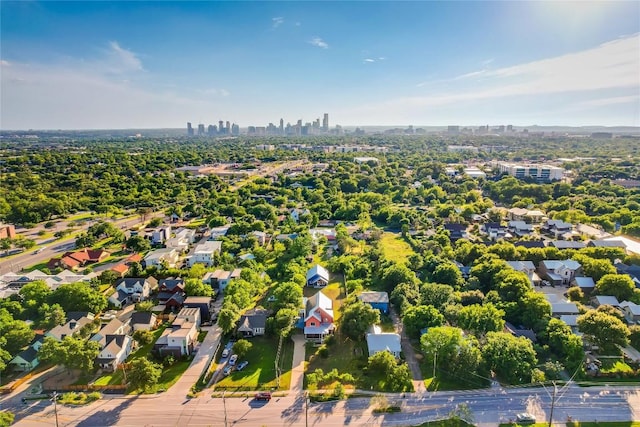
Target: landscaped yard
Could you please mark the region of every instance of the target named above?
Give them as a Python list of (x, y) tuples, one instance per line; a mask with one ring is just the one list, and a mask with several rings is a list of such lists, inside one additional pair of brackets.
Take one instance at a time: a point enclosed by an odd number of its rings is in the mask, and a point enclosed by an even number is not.
[(305, 374), (311, 373), (318, 369), (322, 369), (325, 374), (333, 369), (337, 369), (339, 373), (351, 373), (357, 381), (357, 388), (369, 389), (371, 385), (367, 383), (363, 373), (363, 368), (367, 365), (368, 352), (365, 341), (355, 342), (347, 338), (344, 338), (338, 333), (334, 344), (327, 346), (329, 355), (325, 358), (318, 353), (319, 347), (315, 347), (307, 346), (306, 359), (309, 362)]
[(402, 263), (406, 263), (410, 255), (414, 254), (414, 252), (410, 245), (400, 236), (393, 233), (385, 232), (382, 236), (380, 242), (381, 247), (386, 259), (395, 262)]
[[(219, 381), (215, 386), (216, 390), (225, 390), (242, 391), (240, 390), (272, 389), (276, 389), (276, 375), (274, 363), (276, 355), (278, 343), (278, 337), (254, 337), (249, 340), (253, 345), (250, 351), (239, 361), (246, 360), (250, 363), (243, 371), (233, 371), (232, 374)], [(291, 369), (293, 354), (293, 342), (290, 340), (284, 340), (282, 348), (281, 361), (282, 371), (278, 388), (285, 391), (289, 388), (291, 377)]]

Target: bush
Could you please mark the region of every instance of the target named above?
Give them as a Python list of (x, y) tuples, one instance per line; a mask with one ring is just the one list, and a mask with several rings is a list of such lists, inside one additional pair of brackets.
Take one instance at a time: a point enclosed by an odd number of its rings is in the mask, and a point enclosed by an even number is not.
[(335, 335), (331, 335), (324, 340), (324, 344), (327, 346), (331, 346), (335, 344), (336, 342), (336, 340)]
[(319, 348), (318, 353), (322, 358), (326, 358), (329, 356), (329, 352), (327, 347), (325, 346), (327, 345), (324, 345)]

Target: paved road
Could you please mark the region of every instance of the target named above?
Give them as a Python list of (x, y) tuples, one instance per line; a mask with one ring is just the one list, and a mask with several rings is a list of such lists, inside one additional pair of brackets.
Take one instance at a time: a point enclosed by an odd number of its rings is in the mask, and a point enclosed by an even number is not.
[[(226, 413), (228, 426), (306, 426), (304, 398), (298, 394), (273, 399), (267, 403), (245, 398), (214, 398), (205, 395), (195, 399), (185, 399), (180, 396), (165, 393), (153, 396), (106, 398), (82, 408), (58, 407), (60, 426), (223, 426)], [(466, 404), (470, 410), (478, 426), (493, 426), (514, 418), (517, 413), (525, 411), (532, 413), (541, 421), (548, 420), (551, 398), (549, 392), (540, 388), (513, 388), (508, 389), (456, 392), (414, 393), (403, 396), (396, 394), (388, 395), (389, 403), (401, 404), (401, 413), (379, 415), (372, 413), (371, 398), (355, 398), (345, 401), (308, 405), (308, 426), (409, 426), (446, 417), (457, 405)], [(574, 386), (560, 393), (554, 411), (554, 422), (565, 422), (570, 415), (574, 420), (591, 421), (640, 420), (640, 387), (613, 388), (605, 386), (586, 388)], [(16, 426), (53, 426), (53, 405), (49, 400), (22, 405), (17, 396), (6, 408), (16, 411)]]
[[(19, 255), (15, 255), (7, 259), (0, 260), (0, 274), (4, 274), (12, 271), (17, 272), (24, 268), (47, 261), (51, 258), (73, 249), (75, 245), (75, 237), (52, 240), (41, 253), (34, 254), (34, 248)], [(116, 226), (126, 229), (139, 224), (143, 222), (140, 216), (134, 216), (115, 221)], [(82, 231), (87, 229), (96, 221), (87, 221), (75, 231)], [(160, 215), (164, 215), (163, 212), (156, 212), (146, 217), (145, 221)]]

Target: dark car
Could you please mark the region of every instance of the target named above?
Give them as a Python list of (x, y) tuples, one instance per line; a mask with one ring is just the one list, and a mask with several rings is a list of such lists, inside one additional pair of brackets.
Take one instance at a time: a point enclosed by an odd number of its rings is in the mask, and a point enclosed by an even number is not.
[(257, 394), (256, 392), (255, 399), (258, 400), (269, 401), (272, 397), (271, 393), (269, 392), (258, 392)]

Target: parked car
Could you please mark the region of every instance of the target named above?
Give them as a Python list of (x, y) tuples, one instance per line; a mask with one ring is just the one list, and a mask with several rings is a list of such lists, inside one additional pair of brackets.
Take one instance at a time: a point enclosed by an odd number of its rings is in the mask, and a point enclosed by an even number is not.
[(521, 413), (517, 414), (516, 419), (517, 423), (522, 424), (533, 424), (537, 421), (534, 415), (527, 413)]
[(232, 371), (234, 366), (228, 365), (223, 369), (223, 375), (228, 376)]
[(236, 364), (238, 357), (238, 356), (239, 355), (235, 354), (231, 356), (229, 360), (229, 364), (233, 366), (234, 365)]
[(258, 392), (257, 394), (256, 392), (255, 399), (258, 400), (262, 400), (269, 401), (272, 397), (271, 393), (269, 392)]
[(237, 365), (236, 369), (239, 371), (243, 370), (249, 363), (248, 361), (242, 361)]
[(267, 298), (267, 302), (274, 302), (276, 301), (276, 297), (273, 295), (272, 295)]
[(222, 358), (225, 358), (229, 356), (229, 348), (224, 348), (221, 355)]

